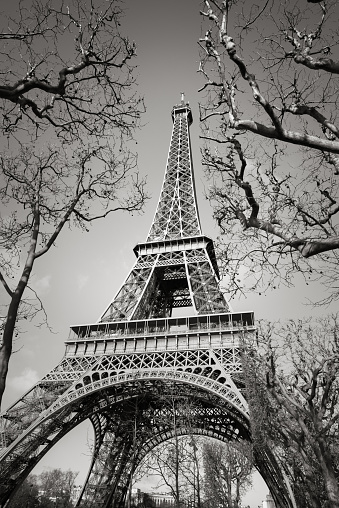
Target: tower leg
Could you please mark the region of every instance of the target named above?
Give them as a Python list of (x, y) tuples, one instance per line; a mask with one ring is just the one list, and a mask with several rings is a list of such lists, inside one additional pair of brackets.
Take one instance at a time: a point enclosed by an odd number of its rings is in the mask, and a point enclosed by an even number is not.
[(86, 508), (93, 505), (97, 508), (123, 508), (124, 506), (132, 471), (134, 467), (134, 447), (133, 436), (130, 428), (126, 428), (122, 421), (118, 426), (116, 421), (110, 421), (101, 435), (99, 440), (96, 440), (96, 444), (91, 468), (80, 497), (75, 507), (82, 508)]

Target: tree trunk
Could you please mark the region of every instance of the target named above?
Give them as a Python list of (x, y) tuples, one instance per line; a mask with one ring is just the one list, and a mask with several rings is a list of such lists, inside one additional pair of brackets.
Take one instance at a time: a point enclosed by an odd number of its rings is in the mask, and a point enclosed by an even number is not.
[[(9, 359), (11, 355), (11, 347), (9, 348), (4, 345), (2, 345), (0, 349), (0, 408), (1, 406), (3, 394), (6, 386), (6, 381), (8, 370)], [(4, 335), (5, 337), (5, 332)]]
[(28, 283), (33, 267), (35, 256), (40, 225), (40, 215), (38, 205), (37, 203), (34, 210), (34, 217), (31, 240), (25, 264), (18, 284), (15, 290), (11, 295), (11, 301), (7, 313), (2, 342), (0, 350), (0, 409), (5, 388), (9, 362), (12, 353), (13, 339), (14, 332), (21, 300)]
[(13, 338), (17, 316), (22, 294), (26, 285), (20, 290), (16, 291), (11, 300), (8, 311), (5, 325), (3, 335), (2, 343), (0, 349), (0, 408), (4, 392), (6, 385), (6, 381), (8, 370), (9, 362), (12, 352)]
[(196, 486), (197, 500), (197, 508), (201, 508), (201, 501), (200, 484), (200, 474), (198, 460), (196, 460), (197, 473), (196, 480), (197, 482)]
[(331, 454), (330, 453), (322, 438), (317, 439), (319, 447), (317, 455), (319, 460), (322, 471), (325, 484), (326, 491), (330, 508), (339, 508), (339, 487), (337, 479), (333, 467)]
[(236, 494), (234, 502), (234, 508), (239, 508), (240, 504), (240, 478), (236, 478)]
[(173, 418), (174, 439), (175, 441), (175, 490), (176, 504), (176, 508), (180, 508), (180, 494), (179, 473), (180, 466), (179, 461), (179, 442), (177, 432), (176, 416), (175, 411), (176, 410), (174, 400), (172, 400)]

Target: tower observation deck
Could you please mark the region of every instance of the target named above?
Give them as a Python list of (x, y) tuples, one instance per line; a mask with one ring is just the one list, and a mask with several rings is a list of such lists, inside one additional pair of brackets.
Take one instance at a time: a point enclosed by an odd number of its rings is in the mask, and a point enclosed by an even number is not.
[[(250, 420), (244, 390), (241, 355), (241, 340), (255, 332), (253, 312), (232, 312), (219, 285), (219, 274), (212, 240), (202, 233), (196, 200), (189, 130), (193, 120), (191, 108), (182, 96), (181, 102), (172, 109), (173, 127), (164, 179), (154, 218), (146, 241), (135, 246), (136, 261), (124, 282), (97, 322), (72, 326), (64, 356), (56, 367), (48, 373), (4, 413), (0, 417), (0, 506), (4, 506), (35, 465), (59, 440), (83, 421), (89, 419), (93, 426), (95, 438), (91, 465), (76, 507), (124, 508), (127, 494), (135, 470), (147, 453), (160, 443), (173, 437), (190, 433), (212, 437), (224, 441), (251, 440)], [(279, 508), (292, 508), (287, 488), (271, 451), (262, 449), (256, 452), (256, 465), (266, 481)]]
[(163, 184), (154, 218), (146, 242), (138, 245), (134, 248), (137, 259), (135, 265), (117, 294), (100, 319), (101, 322), (147, 318), (171, 317), (174, 308), (190, 307), (195, 315), (231, 311), (228, 304), (219, 288), (218, 281), (219, 274), (212, 240), (202, 234), (196, 200), (189, 128), (193, 120), (191, 109), (182, 97), (181, 103), (173, 107), (172, 113), (173, 127)]

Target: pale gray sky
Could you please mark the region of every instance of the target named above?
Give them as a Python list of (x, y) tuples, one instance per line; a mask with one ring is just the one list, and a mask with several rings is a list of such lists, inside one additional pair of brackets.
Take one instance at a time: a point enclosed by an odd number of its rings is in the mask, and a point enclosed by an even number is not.
[[(35, 270), (33, 285), (43, 299), (54, 334), (44, 328), (31, 327), (16, 344), (17, 351), (11, 362), (4, 404), (4, 409), (58, 363), (62, 356), (70, 325), (96, 321), (109, 303), (132, 267), (134, 260), (133, 248), (136, 243), (145, 241), (155, 210), (164, 173), (172, 126), (170, 113), (172, 106), (180, 100), (180, 92), (184, 91), (193, 111), (194, 122), (191, 129), (191, 135), (199, 211), (204, 233), (215, 239), (217, 231), (212, 219), (212, 212), (204, 196), (204, 189), (207, 184), (201, 169), (199, 147), (199, 131), (197, 103), (199, 99), (198, 89), (202, 83), (197, 72), (199, 55), (197, 42), (201, 34), (199, 8), (199, 0), (127, 0), (128, 10), (124, 25), (128, 34), (137, 43), (139, 84), (139, 91), (145, 95), (147, 112), (143, 120), (145, 125), (136, 137), (140, 171), (149, 176), (149, 191), (152, 195), (144, 214), (131, 216), (121, 214), (111, 215), (103, 221), (96, 223), (87, 234), (74, 230), (64, 232), (51, 252), (38, 260)], [(232, 303), (234, 310), (254, 310), (257, 318), (268, 318), (275, 319), (301, 316), (313, 313), (312, 309), (304, 306), (305, 299), (321, 289), (314, 285), (310, 287), (296, 280), (296, 288), (287, 290), (282, 288), (265, 296), (250, 296)], [(81, 430), (77, 429), (56, 446), (37, 468), (38, 473), (45, 467), (63, 467), (82, 470), (82, 479), (89, 460), (86, 441), (91, 438), (84, 423)], [(256, 480), (257, 492), (252, 492), (245, 500), (252, 508), (256, 508), (264, 497), (267, 490)]]

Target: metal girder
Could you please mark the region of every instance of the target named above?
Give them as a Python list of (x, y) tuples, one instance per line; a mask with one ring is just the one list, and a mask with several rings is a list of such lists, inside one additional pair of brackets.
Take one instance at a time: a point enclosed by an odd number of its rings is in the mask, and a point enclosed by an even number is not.
[(123, 504), (132, 474), (141, 461), (149, 451), (162, 442), (173, 437), (174, 433), (172, 422), (175, 417), (178, 426), (175, 432), (180, 435), (193, 433), (216, 438), (226, 441), (231, 439), (238, 440), (249, 439), (248, 428), (244, 427), (235, 419), (230, 416), (225, 406), (215, 407), (215, 400), (206, 398), (205, 394), (184, 386), (167, 386), (163, 384), (153, 385), (142, 391), (142, 395), (138, 395), (120, 403), (113, 414), (105, 409), (105, 413), (110, 420), (105, 437), (101, 442), (101, 449), (96, 455), (96, 462), (93, 467), (84, 491), (78, 502), (79, 507), (95, 501), (95, 506), (99, 508), (111, 506), (111, 499), (114, 498), (114, 507), (124, 506)]
[[(0, 506), (4, 506), (23, 480), (44, 455), (66, 434), (87, 418), (91, 420), (95, 435), (92, 462), (77, 507), (82, 508), (123, 508), (131, 475), (146, 453), (163, 441), (173, 436), (173, 415), (178, 423), (177, 434), (195, 433), (223, 440), (251, 440), (250, 424), (242, 374), (241, 343), (248, 333), (255, 333), (253, 312), (232, 313), (218, 283), (219, 276), (212, 239), (202, 235), (196, 202), (189, 132), (192, 116), (190, 106), (183, 101), (172, 109), (173, 129), (164, 180), (154, 219), (146, 241), (134, 248), (137, 259), (125, 281), (97, 323), (73, 326), (71, 336), (66, 342), (65, 355), (56, 367), (0, 416)], [(278, 463), (271, 450), (256, 450), (256, 465), (270, 488), (278, 508), (292, 508), (291, 495)], [(178, 307), (191, 308), (188, 316), (175, 318), (171, 313)]]
[[(135, 465), (142, 455), (135, 443), (140, 443), (144, 452), (171, 436), (170, 425), (164, 425), (165, 416), (168, 411), (167, 401), (176, 397), (185, 403), (186, 409), (190, 403), (194, 407), (181, 423), (181, 432), (185, 433), (188, 425), (187, 420), (194, 421), (194, 432), (223, 440), (250, 439), (249, 419), (241, 407), (237, 407), (237, 398), (241, 392), (232, 392), (231, 364), (237, 371), (236, 364), (231, 362), (231, 354), (220, 349), (213, 351), (175, 351), (164, 353), (121, 355), (100, 358), (75, 381), (49, 408), (45, 409), (35, 427), (31, 425), (25, 436), (17, 442), (0, 463), (2, 478), (7, 478), (6, 485), (0, 486), (0, 499), (6, 498), (13, 490), (13, 485), (18, 484), (47, 451), (64, 435), (86, 418), (90, 417), (94, 425), (96, 437), (92, 467), (83, 492), (84, 507), (94, 505), (98, 507), (121, 506), (126, 493), (130, 475)], [(264, 473), (264, 477), (274, 488), (278, 474), (276, 467), (268, 467), (265, 461), (259, 461), (259, 470)], [(107, 372), (110, 368), (120, 372), (120, 376), (98, 378), (95, 374)], [(223, 382), (217, 381), (222, 377), (228, 378), (226, 390)], [(133, 407), (135, 411), (133, 418), (126, 418), (128, 411), (132, 414)], [(218, 360), (225, 359), (225, 366)]]
[(189, 237), (197, 235), (201, 235), (201, 230), (194, 188), (189, 130), (191, 111), (187, 104), (179, 109), (174, 107), (173, 114), (173, 127), (167, 163), (164, 180), (156, 212), (147, 240), (149, 242), (160, 239), (174, 239), (180, 237)]
[[(180, 301), (173, 298), (173, 290), (176, 286), (187, 291), (187, 298), (182, 300), (182, 306), (192, 306), (197, 314), (202, 314), (226, 312), (230, 310), (224, 296), (219, 287), (217, 276), (206, 246), (199, 249), (193, 248), (182, 252), (174, 250), (168, 253), (159, 254), (152, 259), (152, 266), (149, 255), (145, 256), (147, 261), (142, 260), (143, 256), (139, 257), (129, 275), (114, 299), (100, 319), (101, 322), (128, 320), (170, 316), (173, 308), (180, 306)], [(174, 245), (173, 249), (182, 247)]]
[[(162, 188), (157, 208), (146, 243), (138, 245), (134, 250), (137, 256), (136, 263), (112, 302), (100, 318), (102, 322), (171, 316), (173, 308), (192, 306), (196, 314), (226, 312), (230, 310), (218, 283), (218, 269), (216, 264), (213, 243), (210, 239), (202, 236), (195, 194), (192, 161), (189, 134), (189, 126), (192, 121), (192, 115), (188, 104), (182, 104), (173, 108), (173, 128), (167, 164)], [(180, 288), (187, 291), (186, 298), (176, 298), (173, 294), (173, 285), (169, 284), (169, 280), (177, 283)]]

